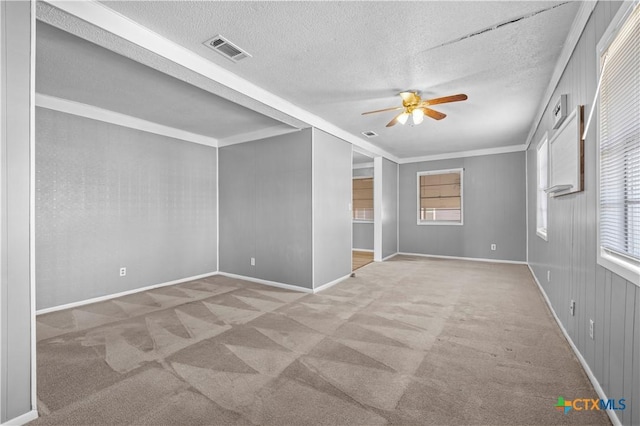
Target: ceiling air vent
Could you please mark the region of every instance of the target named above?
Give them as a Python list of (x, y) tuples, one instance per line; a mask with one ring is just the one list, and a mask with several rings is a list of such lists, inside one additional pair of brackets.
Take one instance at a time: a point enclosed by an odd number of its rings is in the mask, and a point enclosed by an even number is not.
[(205, 45), (210, 48), (219, 53), (225, 57), (233, 61), (233, 62), (237, 62), (243, 59), (252, 56), (236, 46), (225, 38), (220, 35), (218, 35), (204, 42)]
[(369, 138), (375, 137), (379, 135), (378, 134), (372, 131), (366, 131), (361, 133), (363, 134), (363, 135)]

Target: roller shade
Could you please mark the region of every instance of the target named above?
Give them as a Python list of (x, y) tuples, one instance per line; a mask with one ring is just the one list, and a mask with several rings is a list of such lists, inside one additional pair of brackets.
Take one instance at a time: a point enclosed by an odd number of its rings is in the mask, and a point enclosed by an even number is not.
[(353, 179), (353, 219), (360, 220), (373, 220), (373, 178), (363, 178), (359, 179)]
[(461, 217), (462, 200), (461, 193), (461, 173), (457, 171), (456, 172), (434, 173), (424, 174), (419, 177), (419, 220), (427, 222), (436, 221), (460, 221)]

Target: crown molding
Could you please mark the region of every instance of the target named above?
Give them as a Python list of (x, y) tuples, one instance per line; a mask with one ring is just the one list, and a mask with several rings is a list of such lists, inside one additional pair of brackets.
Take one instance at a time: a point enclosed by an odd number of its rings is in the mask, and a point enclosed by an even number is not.
[(170, 127), (112, 111), (90, 105), (64, 99), (47, 95), (36, 93), (35, 98), (35, 106), (66, 113), (91, 119), (159, 135), (214, 147), (218, 147), (218, 140), (214, 138)]
[(199, 74), (240, 93), (272, 107), (288, 115), (364, 149), (376, 155), (385, 157), (397, 163), (398, 158), (386, 151), (354, 135), (270, 92), (246, 80), (168, 39), (152, 31), (146, 27), (116, 12), (100, 2), (93, 0), (76, 1), (54, 0), (43, 0), (48, 4), (66, 13), (104, 30), (187, 68)]
[(527, 137), (526, 144), (527, 150), (539, 126), (545, 111), (567, 66), (593, 11), (599, 1), (584, 1), (580, 3), (580, 7), (573, 22), (566, 39), (562, 50), (557, 61), (547, 89), (538, 108), (538, 110)]
[(526, 149), (526, 145), (513, 145), (511, 146), (501, 147), (466, 151), (433, 155), (416, 157), (404, 158), (400, 160), (399, 164), (403, 164), (439, 160), (459, 158), (479, 156), (492, 155), (516, 152), (525, 151)]

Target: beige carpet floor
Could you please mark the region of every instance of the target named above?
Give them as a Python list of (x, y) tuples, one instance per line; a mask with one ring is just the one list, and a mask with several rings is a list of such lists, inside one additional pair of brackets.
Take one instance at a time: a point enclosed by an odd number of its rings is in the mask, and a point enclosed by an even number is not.
[(562, 413), (553, 408), (558, 398), (598, 398), (586, 376), (547, 309), (526, 266), (396, 256), (392, 261), (370, 264), (358, 270), (358, 275), (316, 295), (288, 291), (219, 276), (134, 294), (109, 301), (39, 316), (37, 340), (39, 419), (31, 424), (89, 425), (236, 424), (308, 425), (449, 424), (515, 425), (520, 424), (610, 424), (603, 411)]

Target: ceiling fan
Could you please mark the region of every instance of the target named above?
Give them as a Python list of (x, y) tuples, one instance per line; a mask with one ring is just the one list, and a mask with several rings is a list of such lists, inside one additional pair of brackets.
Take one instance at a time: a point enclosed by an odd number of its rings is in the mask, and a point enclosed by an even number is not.
[(392, 127), (399, 122), (404, 125), (407, 121), (411, 114), (414, 125), (422, 123), (425, 115), (437, 120), (440, 120), (446, 117), (446, 114), (434, 110), (428, 107), (433, 105), (461, 101), (465, 101), (468, 97), (464, 94), (460, 94), (438, 98), (423, 101), (418, 93), (414, 91), (408, 91), (399, 93), (402, 99), (402, 106), (366, 112), (361, 114), (364, 115), (382, 112), (398, 110), (404, 110), (394, 117), (385, 127)]

